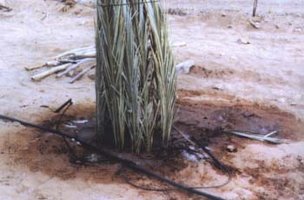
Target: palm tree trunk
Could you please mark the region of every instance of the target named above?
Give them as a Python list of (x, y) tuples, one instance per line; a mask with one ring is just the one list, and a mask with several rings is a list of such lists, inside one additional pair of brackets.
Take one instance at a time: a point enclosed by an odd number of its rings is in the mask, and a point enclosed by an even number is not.
[(154, 140), (161, 137), (165, 145), (169, 141), (173, 121), (175, 100), (176, 82), (176, 76), (172, 53), (169, 43), (168, 35), (165, 16), (158, 2), (141, 2), (137, 0), (97, 0), (96, 41), (96, 55), (97, 59), (96, 72), (96, 99), (97, 121), (97, 132), (101, 141), (105, 138), (112, 138), (117, 147), (122, 149), (129, 145), (134, 151), (139, 152), (144, 149), (150, 152)]

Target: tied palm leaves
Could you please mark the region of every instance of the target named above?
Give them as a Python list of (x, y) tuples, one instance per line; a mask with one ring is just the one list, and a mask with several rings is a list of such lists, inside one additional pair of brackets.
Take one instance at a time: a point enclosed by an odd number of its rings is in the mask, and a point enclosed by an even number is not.
[(140, 0), (97, 0), (96, 41), (96, 54), (97, 58), (96, 77), (97, 113), (97, 131), (101, 139), (113, 137), (116, 146), (122, 149), (127, 145), (131, 145), (132, 149), (137, 152), (144, 150), (150, 151), (157, 136), (162, 138), (163, 144), (167, 144), (170, 137), (172, 123), (173, 123), (176, 86), (176, 76), (173, 58), (169, 43), (165, 17), (158, 2), (137, 3)]

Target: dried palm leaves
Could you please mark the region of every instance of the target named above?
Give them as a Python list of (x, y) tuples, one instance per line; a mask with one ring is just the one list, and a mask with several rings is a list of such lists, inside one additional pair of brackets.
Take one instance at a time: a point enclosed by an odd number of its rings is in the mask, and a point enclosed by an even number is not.
[[(130, 144), (134, 151), (139, 152), (144, 149), (148, 151), (151, 150), (153, 142), (156, 136), (161, 136), (165, 145), (169, 139), (173, 122), (176, 85), (176, 76), (173, 58), (169, 43), (165, 17), (158, 2), (141, 2), (138, 0), (97, 0), (96, 43), (96, 54), (97, 58), (96, 75), (97, 115), (97, 130), (101, 139), (112, 135), (116, 145), (121, 149)], [(128, 138), (130, 143), (126, 142)]]

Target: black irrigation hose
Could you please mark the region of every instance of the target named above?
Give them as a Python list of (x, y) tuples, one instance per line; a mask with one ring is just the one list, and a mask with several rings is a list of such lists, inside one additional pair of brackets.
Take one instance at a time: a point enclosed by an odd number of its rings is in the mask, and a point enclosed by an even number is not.
[[(134, 183), (126, 176), (119, 171), (118, 174), (119, 175), (123, 178), (125, 182), (134, 187), (140, 189), (148, 191), (160, 192), (164, 192), (176, 190), (175, 188), (169, 188), (165, 189), (155, 188), (145, 186), (141, 186)], [(192, 187), (190, 188), (197, 189), (205, 189), (218, 188), (222, 187), (226, 185), (231, 181), (232, 177), (229, 173), (228, 180), (223, 183), (218, 185), (206, 186), (200, 186)]]
[(85, 147), (93, 150), (100, 153), (109, 158), (122, 164), (128, 168), (136, 172), (141, 172), (141, 173), (146, 175), (152, 177), (186, 192), (202, 196), (207, 198), (211, 200), (224, 200), (223, 198), (210, 194), (206, 192), (200, 191), (190, 187), (173, 181), (167, 178), (157, 174), (144, 168), (129, 160), (120, 157), (105, 149), (102, 149), (92, 145), (84, 141), (82, 141), (76, 137), (70, 136), (56, 130), (47, 128), (39, 125), (34, 124), (14, 118), (2, 115), (0, 115), (0, 119), (5, 120), (12, 122), (17, 122), (24, 126), (33, 128), (37, 129), (57, 135), (70, 139), (72, 139), (78, 142), (84, 146)]

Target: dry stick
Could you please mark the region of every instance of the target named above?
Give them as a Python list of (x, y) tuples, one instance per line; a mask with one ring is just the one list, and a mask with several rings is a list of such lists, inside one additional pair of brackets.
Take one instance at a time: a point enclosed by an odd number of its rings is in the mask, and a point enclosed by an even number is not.
[(33, 128), (56, 135), (77, 141), (85, 147), (93, 150), (113, 160), (122, 164), (128, 168), (136, 172), (139, 172), (175, 187), (179, 190), (198, 195), (203, 196), (211, 200), (224, 200), (223, 198), (210, 194), (206, 192), (200, 191), (190, 187), (173, 181), (161, 175), (155, 173), (137, 164), (130, 160), (126, 159), (125, 159), (114, 153), (108, 150), (99, 148), (77, 138), (63, 133), (62, 132), (57, 130), (51, 129), (38, 125), (27, 122), (14, 118), (2, 115), (0, 115), (0, 119), (5, 120), (12, 122), (17, 122), (24, 126)]
[(69, 99), (69, 100), (62, 104), (61, 106), (54, 110), (55, 109), (53, 109), (49, 106), (45, 105), (41, 105), (40, 107), (45, 108), (47, 108), (54, 113), (60, 113), (65, 107), (73, 104), (73, 103), (72, 99)]
[[(70, 107), (71, 106), (73, 105), (72, 99), (70, 99), (64, 103), (53, 112), (56, 113), (60, 113), (62, 110), (62, 114), (61, 112), (59, 119), (56, 124), (56, 128), (54, 129), (59, 130), (59, 127), (61, 123), (61, 121), (64, 115)], [(74, 160), (78, 159), (70, 144), (68, 142), (66, 137), (62, 137), (62, 138), (68, 149), (68, 151), (70, 154), (70, 158), (74, 159)]]
[(92, 66), (87, 68), (81, 72), (77, 75), (70, 81), (68, 82), (72, 84), (73, 83), (79, 79), (85, 74), (91, 70), (95, 68), (95, 65)]
[(77, 68), (81, 65), (87, 62), (95, 61), (95, 59), (88, 58), (84, 59), (73, 65), (72, 65), (66, 69), (66, 70), (62, 72), (55, 76), (58, 78), (59, 78), (65, 75), (71, 71), (76, 69)]
[(273, 135), (277, 133), (277, 131), (274, 131), (269, 133), (265, 135), (256, 134), (252, 133), (248, 133), (241, 131), (232, 130), (230, 131), (223, 131), (226, 133), (232, 134), (237, 136), (247, 138), (264, 142), (268, 142), (274, 144), (281, 144), (285, 142), (287, 142), (287, 140), (285, 140), (277, 138), (271, 137)]
[(70, 66), (72, 64), (68, 63), (66, 64), (60, 65), (56, 67), (52, 68), (51, 69), (35, 75), (30, 78), (35, 81), (39, 81), (47, 77), (48, 76), (60, 71), (64, 70)]
[(184, 139), (194, 146), (196, 146), (196, 143), (189, 139), (190, 138), (176, 127), (174, 125), (173, 128), (174, 129), (182, 136), (183, 136)]
[(56, 61), (49, 61), (44, 64), (40, 65), (38, 65), (31, 67), (28, 66), (24, 68), (28, 71), (30, 71), (44, 67), (52, 67), (57, 66), (61, 64), (61, 61), (54, 60)]
[(258, 0), (254, 0), (253, 9), (253, 11), (252, 16), (255, 17), (256, 16), (256, 12), (258, 3)]
[(64, 52), (61, 54), (55, 57), (55, 59), (56, 59), (68, 56), (74, 55), (78, 56), (76, 55), (81, 55), (87, 53), (87, 52), (91, 52), (95, 50), (95, 47), (93, 46), (88, 46), (90, 47), (85, 47), (71, 50)]
[(73, 105), (73, 103), (72, 99), (70, 99), (67, 101), (54, 111), (52, 112), (57, 113), (62, 112), (60, 111), (67, 107), (71, 107), (69, 106)]
[(12, 8), (10, 8), (1, 4), (0, 5), (0, 11), (2, 9), (6, 11), (7, 12), (13, 11), (12, 10)]
[(28, 71), (30, 71), (41, 68), (46, 66), (46, 64), (41, 64), (39, 65), (31, 66), (27, 66), (24, 68)]
[(91, 52), (89, 53), (80, 55), (80, 54), (72, 56), (71, 58), (75, 60), (75, 59), (79, 59), (92, 58), (96, 58), (96, 56), (95, 52)]

